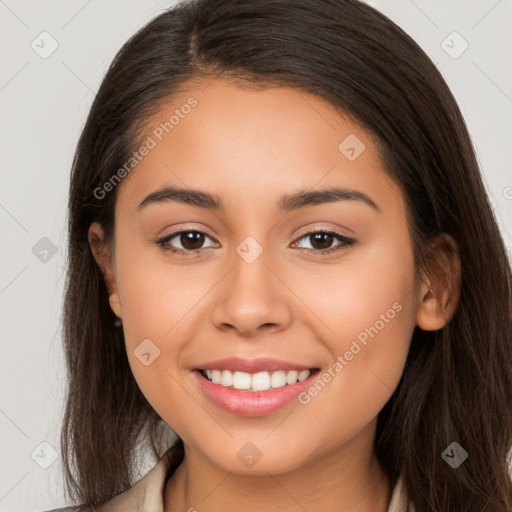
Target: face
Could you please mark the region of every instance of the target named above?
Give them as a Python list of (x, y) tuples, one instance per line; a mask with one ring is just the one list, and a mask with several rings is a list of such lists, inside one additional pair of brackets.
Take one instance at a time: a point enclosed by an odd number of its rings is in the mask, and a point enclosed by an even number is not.
[[(169, 101), (169, 105), (147, 124), (147, 154), (118, 186), (110, 290), (111, 307), (122, 320), (128, 357), (135, 379), (151, 405), (190, 447), (226, 470), (241, 473), (285, 472), (327, 454), (372, 444), (377, 415), (392, 395), (402, 375), (416, 318), (418, 302), (412, 245), (403, 195), (384, 170), (372, 136), (355, 123), (337, 114), (319, 98), (288, 88), (248, 91), (219, 80), (207, 86), (197, 83)], [(267, 376), (278, 387), (265, 391), (227, 389), (229, 374), (220, 373), (225, 385), (210, 383), (197, 369), (230, 368), (214, 361), (236, 357), (249, 363), (267, 358), (279, 360)], [(171, 198), (170, 187), (214, 196), (208, 204), (186, 204), (185, 195)], [(238, 387), (244, 386), (247, 374), (259, 373), (263, 389), (269, 384), (261, 367), (243, 366), (236, 362), (232, 369), (252, 370), (235, 376)], [(283, 384), (283, 378), (297, 383), (299, 374), (279, 372), (295, 366), (317, 370), (296, 384)], [(337, 188), (338, 193), (318, 195), (318, 191)], [(246, 456), (261, 457), (252, 468)], [(289, 197), (306, 193), (302, 199)]]

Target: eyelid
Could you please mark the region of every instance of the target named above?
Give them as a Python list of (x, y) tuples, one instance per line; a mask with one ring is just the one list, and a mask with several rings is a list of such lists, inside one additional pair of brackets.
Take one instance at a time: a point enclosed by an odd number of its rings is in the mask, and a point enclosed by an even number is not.
[(304, 250), (322, 255), (323, 254), (328, 254), (344, 247), (346, 248), (354, 245), (358, 243), (357, 239), (341, 234), (336, 231), (320, 227), (315, 228), (311, 228), (306, 231), (296, 238), (292, 245), (294, 245), (299, 241), (309, 235), (313, 235), (317, 233), (324, 234), (331, 236), (338, 239), (340, 243), (330, 248), (321, 250), (317, 250), (305, 248)]
[[(214, 237), (210, 235), (205, 231), (201, 229), (195, 228), (182, 228), (162, 237), (160, 237), (154, 241), (156, 244), (164, 246), (171, 240), (179, 235), (183, 233), (199, 233), (209, 238), (218, 244), (219, 243)], [(192, 253), (199, 251), (205, 248), (199, 249), (186, 251)]]
[[(349, 239), (352, 237), (349, 235), (343, 234), (340, 229), (340, 227), (335, 228), (333, 227), (322, 226), (317, 223), (313, 223), (307, 225), (301, 233), (301, 234), (296, 237), (300, 238), (305, 235), (313, 233), (313, 234), (319, 232), (324, 233), (328, 233), (334, 235), (339, 236), (343, 238)], [(355, 234), (353, 230), (344, 227), (342, 228)]]
[[(317, 250), (306, 248), (299, 248), (303, 251), (317, 254), (321, 256), (356, 245), (359, 242), (354, 238), (342, 234), (327, 228), (318, 227), (310, 228), (295, 239), (292, 245), (294, 245), (302, 239), (310, 235), (318, 233), (332, 236), (340, 241), (340, 243), (329, 248)], [(165, 247), (172, 239), (184, 233), (199, 233), (209, 238), (218, 244), (219, 242), (212, 236), (201, 229), (190, 227), (184, 227), (156, 240), (155, 243), (161, 247), (165, 251), (184, 256), (193, 256), (209, 248), (205, 247), (189, 250), (170, 247)]]

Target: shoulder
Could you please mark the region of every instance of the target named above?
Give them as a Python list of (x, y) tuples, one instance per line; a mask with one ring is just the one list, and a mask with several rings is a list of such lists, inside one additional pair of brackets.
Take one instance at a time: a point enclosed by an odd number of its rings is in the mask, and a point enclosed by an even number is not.
[[(161, 459), (141, 478), (128, 489), (122, 493), (116, 496), (96, 509), (102, 512), (126, 512), (134, 510), (140, 511), (163, 512), (163, 492), (167, 478), (172, 474), (177, 467), (182, 462), (184, 454), (183, 444), (180, 440), (169, 448)], [(91, 507), (74, 505), (55, 509), (40, 511), (38, 512), (91, 512)]]

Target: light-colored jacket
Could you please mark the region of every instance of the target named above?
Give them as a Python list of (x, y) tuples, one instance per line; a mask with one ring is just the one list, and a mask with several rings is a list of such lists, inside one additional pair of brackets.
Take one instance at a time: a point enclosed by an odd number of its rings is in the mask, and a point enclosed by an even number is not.
[[(101, 507), (101, 512), (164, 512), (163, 503), (163, 495), (166, 481), (169, 475), (169, 470), (175, 458), (171, 448), (165, 454), (147, 474), (136, 482), (132, 487), (119, 495), (113, 498)], [(391, 500), (387, 512), (413, 512), (414, 508), (407, 509), (407, 495), (401, 474), (393, 490)], [(76, 506), (54, 509), (45, 512), (74, 512), (78, 510)], [(195, 511), (191, 507), (190, 512)]]

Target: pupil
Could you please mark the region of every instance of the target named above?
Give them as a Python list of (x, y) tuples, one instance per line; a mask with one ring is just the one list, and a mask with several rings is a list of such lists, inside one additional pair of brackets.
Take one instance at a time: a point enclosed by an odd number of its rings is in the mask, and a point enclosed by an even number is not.
[(205, 236), (201, 233), (195, 232), (187, 232), (181, 234), (180, 241), (184, 248), (192, 250), (201, 248), (204, 242), (203, 237)]
[[(315, 242), (311, 245), (315, 248), (321, 249), (325, 249), (330, 247), (332, 242), (332, 235), (330, 235), (326, 233), (318, 233), (311, 235), (314, 241)], [(320, 243), (320, 248), (315, 245), (318, 241), (322, 242), (322, 237), (324, 244)]]

